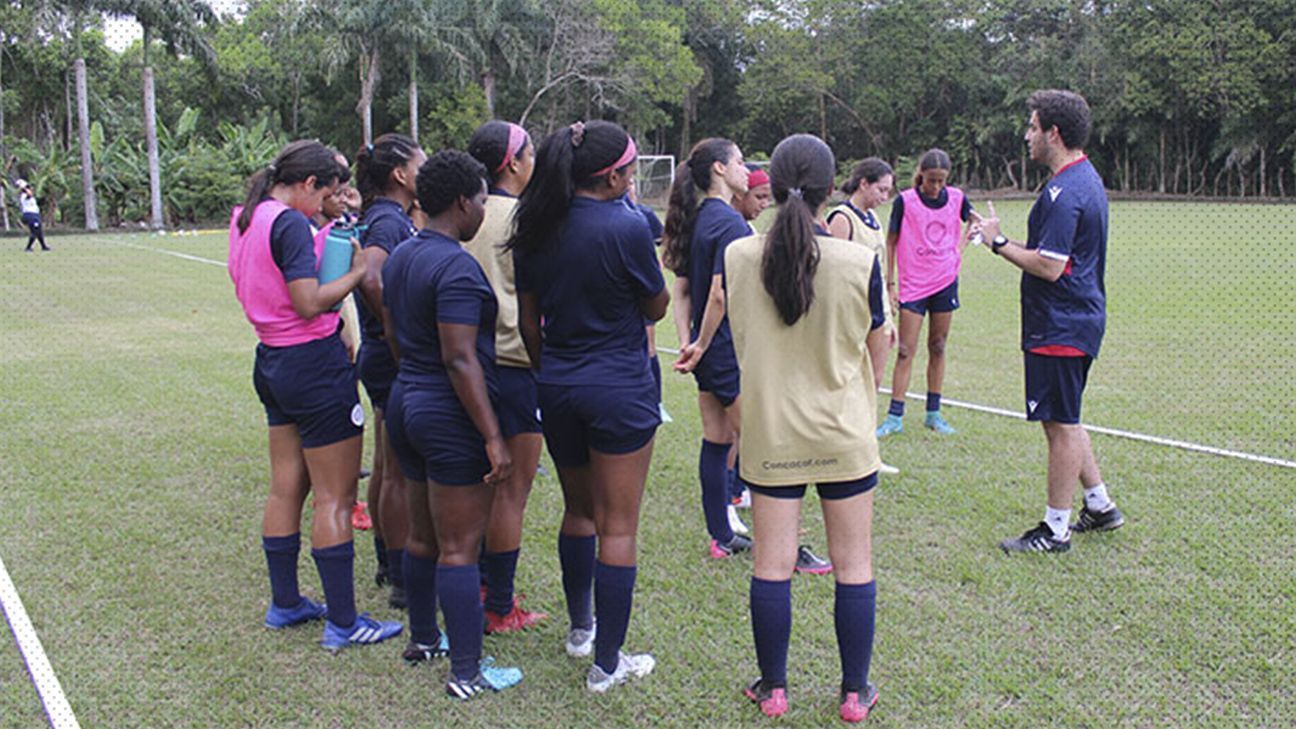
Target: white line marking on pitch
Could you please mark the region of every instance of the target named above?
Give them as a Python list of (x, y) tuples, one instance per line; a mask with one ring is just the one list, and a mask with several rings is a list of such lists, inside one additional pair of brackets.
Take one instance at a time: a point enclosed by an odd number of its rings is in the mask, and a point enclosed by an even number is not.
[(0, 604), (36, 687), (53, 729), (79, 729), (79, 724), (46, 655), (2, 559), (0, 559)]
[[(1112, 428), (1085, 424), (1084, 428), (1091, 432), (1211, 455), (1238, 459), (1285, 468), (1296, 469), (1296, 462), (1277, 458), (1221, 448)], [(1016, 411), (955, 400), (942, 396), (942, 404), (1021, 420), (1025, 420), (1025, 415)], [(678, 356), (679, 350), (664, 347), (656, 347), (659, 352)], [(925, 394), (909, 392), (906, 397), (912, 400), (925, 400)], [(880, 387), (881, 392), (891, 395), (891, 389)]]
[(224, 262), (183, 253), (131, 243), (123, 242), (114, 242), (118, 245), (135, 249), (159, 253), (206, 264), (218, 266), (224, 268), (228, 265)]

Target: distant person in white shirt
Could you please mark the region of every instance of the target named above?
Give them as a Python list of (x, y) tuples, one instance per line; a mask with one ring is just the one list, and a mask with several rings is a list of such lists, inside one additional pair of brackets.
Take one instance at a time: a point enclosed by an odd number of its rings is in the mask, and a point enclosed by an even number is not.
[(52, 250), (45, 242), (38, 203), (34, 191), (24, 179), (19, 179), (14, 182), (17, 188), (22, 220), (29, 230), (29, 240), (25, 250), (31, 253), (33, 244), (39, 240), (42, 252)]

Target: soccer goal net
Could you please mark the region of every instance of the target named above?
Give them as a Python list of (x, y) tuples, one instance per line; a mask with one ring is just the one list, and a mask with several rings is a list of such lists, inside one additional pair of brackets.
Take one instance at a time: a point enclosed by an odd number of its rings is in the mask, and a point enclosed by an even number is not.
[(636, 182), (639, 200), (646, 204), (664, 209), (668, 201), (670, 190), (675, 178), (676, 160), (675, 155), (645, 155), (638, 158), (638, 167)]

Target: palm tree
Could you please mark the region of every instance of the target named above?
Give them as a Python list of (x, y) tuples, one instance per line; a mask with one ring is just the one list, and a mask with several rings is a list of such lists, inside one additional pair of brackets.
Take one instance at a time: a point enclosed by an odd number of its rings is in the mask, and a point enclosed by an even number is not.
[(500, 71), (513, 72), (520, 61), (528, 57), (531, 51), (528, 42), (528, 29), (541, 25), (543, 20), (537, 0), (479, 0), (473, 7), (467, 18), (467, 27), (472, 36), (476, 55), (482, 59), (478, 76), (485, 96), (489, 115), (494, 118), (496, 112), (496, 82)]
[(475, 50), (472, 37), (460, 24), (468, 11), (467, 4), (459, 0), (387, 0), (395, 22), (392, 35), (407, 56), (410, 136), (417, 141), (419, 133), (418, 67), (420, 56), (427, 52), (450, 60), (458, 75), (463, 75), (471, 65), (470, 57)]
[(149, 168), (151, 203), (150, 226), (155, 229), (163, 228), (162, 197), (158, 146), (153, 72), (150, 62), (150, 47), (155, 37), (163, 41), (169, 53), (176, 55), (183, 53), (194, 56), (209, 73), (215, 70), (215, 53), (208, 39), (200, 30), (205, 25), (210, 26), (216, 22), (216, 15), (206, 0), (101, 0), (105, 10), (114, 14), (134, 17), (143, 29), (142, 63), (143, 67), (144, 117)]

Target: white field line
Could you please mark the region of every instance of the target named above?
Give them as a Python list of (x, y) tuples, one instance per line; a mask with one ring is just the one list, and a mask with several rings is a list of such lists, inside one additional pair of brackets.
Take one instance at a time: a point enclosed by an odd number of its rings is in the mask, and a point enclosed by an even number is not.
[(2, 559), (0, 559), (0, 604), (40, 697), (51, 726), (55, 729), (79, 729), (79, 724), (46, 655)]
[(228, 265), (224, 262), (183, 253), (131, 243), (123, 242), (114, 242), (118, 245), (135, 249), (159, 253), (197, 262), (206, 264), (219, 266), (224, 268)]
[[(1296, 469), (1296, 462), (1268, 456), (1253, 454), (1124, 430), (1087, 424), (1083, 426), (1090, 432), (1128, 439), (1205, 454), (1232, 458), (1285, 468)], [(1024, 420), (1025, 416), (1020, 412), (944, 398), (941, 403), (961, 408)], [(126, 246), (175, 256), (204, 263), (223, 266), (227, 265), (213, 260), (165, 250), (125, 243), (120, 243)], [(659, 352), (678, 356), (679, 350), (665, 347), (656, 347)], [(925, 400), (925, 395), (917, 393), (905, 393), (908, 399)], [(883, 393), (892, 394), (888, 388), (880, 388)]]
[[(1296, 461), (1226, 449), (1108, 427), (1085, 424), (1084, 428), (1091, 432), (1216, 456), (1232, 458), (1285, 468), (1296, 469)], [(1025, 415), (1020, 412), (995, 407), (960, 401), (942, 397), (941, 404), (1025, 421)], [(925, 394), (909, 392), (906, 397), (912, 400), (925, 401)], [(679, 350), (664, 347), (656, 347), (659, 352), (678, 356)], [(880, 387), (881, 392), (891, 395), (891, 389)]]

